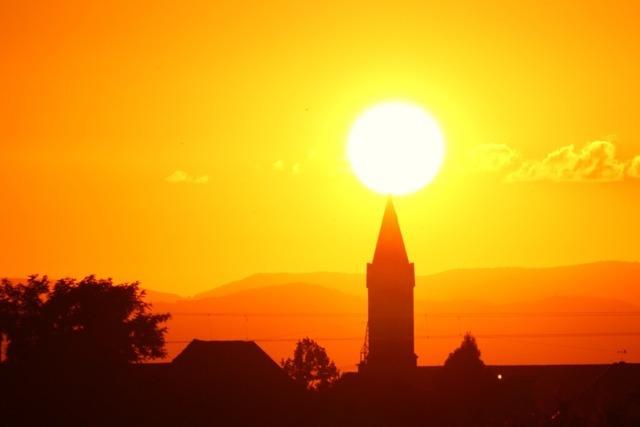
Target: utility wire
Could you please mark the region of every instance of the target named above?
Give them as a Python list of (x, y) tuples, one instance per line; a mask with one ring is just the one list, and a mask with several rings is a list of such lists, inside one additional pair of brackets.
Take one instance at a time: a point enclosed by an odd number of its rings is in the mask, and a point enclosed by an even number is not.
[[(640, 317), (640, 311), (621, 312), (615, 311), (596, 311), (592, 312), (464, 312), (456, 313), (452, 312), (436, 313), (416, 313), (414, 317), (441, 318), (524, 318), (559, 317)], [(285, 318), (302, 318), (307, 317), (311, 318), (326, 317), (332, 318), (351, 317), (355, 317), (359, 318), (366, 317), (368, 313), (262, 313), (210, 312), (171, 312), (171, 316), (184, 316), (237, 317), (262, 317)]]
[[(579, 332), (575, 333), (531, 333), (489, 334), (478, 334), (473, 336), (479, 339), (503, 339), (526, 338), (536, 339), (557, 338), (583, 338), (606, 337), (640, 337), (640, 332)], [(461, 338), (464, 334), (444, 334), (440, 335), (422, 335), (414, 337), (417, 340), (446, 339), (454, 339)], [(290, 338), (286, 337), (282, 338), (260, 337), (262, 338), (253, 338), (252, 341), (261, 342), (297, 342), (301, 338)], [(317, 337), (316, 341), (361, 341), (363, 337)], [(189, 340), (176, 340), (172, 341), (166, 341), (167, 344), (186, 344), (190, 342)]]

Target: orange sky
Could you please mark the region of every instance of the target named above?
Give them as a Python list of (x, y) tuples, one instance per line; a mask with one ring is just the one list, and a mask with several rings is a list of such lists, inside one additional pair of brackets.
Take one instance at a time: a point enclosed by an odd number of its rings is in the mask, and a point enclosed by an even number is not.
[(0, 14), (0, 171), (1, 223), (0, 275), (17, 276), (38, 272), (56, 276), (94, 273), (126, 280), (138, 279), (151, 288), (188, 295), (254, 272), (291, 271), (363, 271), (372, 253), (385, 201), (359, 183), (345, 164), (346, 134), (360, 111), (381, 100), (404, 99), (424, 105), (439, 121), (446, 137), (447, 155), (442, 173), (430, 187), (396, 202), (408, 250), (419, 274), (458, 267), (522, 265), (547, 266), (607, 259), (640, 260), (640, 178), (640, 129), (638, 125), (640, 74), (638, 12), (629, 1), (615, 6), (593, 1), (453, 2), (394, 1), (392, 9), (373, 2), (159, 2), (63, 2), (4, 2)]

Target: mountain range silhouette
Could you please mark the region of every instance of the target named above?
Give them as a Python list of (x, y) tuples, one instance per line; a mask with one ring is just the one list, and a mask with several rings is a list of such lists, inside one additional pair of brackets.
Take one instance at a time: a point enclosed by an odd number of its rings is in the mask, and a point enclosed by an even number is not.
[[(617, 299), (640, 306), (640, 262), (603, 261), (569, 266), (538, 268), (511, 267), (456, 269), (433, 274), (416, 276), (415, 298), (444, 301), (455, 299), (477, 300), (495, 303), (506, 303), (557, 296), (580, 296), (613, 299)], [(271, 286), (295, 283), (313, 284), (336, 290), (348, 294), (360, 296), (366, 295), (364, 284), (364, 274), (351, 273), (315, 272), (313, 273), (258, 273), (245, 278), (213, 287), (209, 290), (187, 297), (172, 293), (160, 292), (148, 289), (148, 300), (152, 302), (177, 302), (181, 300), (199, 300), (214, 297), (219, 297), (243, 291)]]
[[(640, 263), (624, 262), (600, 262), (589, 264), (549, 268), (502, 268), (453, 270), (431, 275), (416, 277), (415, 298), (416, 349), (421, 364), (440, 364), (463, 333), (470, 331), (476, 335), (489, 362), (502, 364), (583, 363), (610, 363), (640, 352), (639, 328), (634, 328), (640, 315)], [(191, 338), (210, 339), (255, 339), (276, 361), (290, 353), (295, 340), (308, 335), (324, 344), (341, 369), (355, 369), (355, 358), (363, 341), (366, 322), (366, 291), (364, 274), (319, 272), (315, 273), (280, 273), (258, 274), (219, 286), (192, 297), (149, 291), (147, 297), (156, 310), (172, 312), (173, 317), (169, 325), (169, 357), (175, 356)]]

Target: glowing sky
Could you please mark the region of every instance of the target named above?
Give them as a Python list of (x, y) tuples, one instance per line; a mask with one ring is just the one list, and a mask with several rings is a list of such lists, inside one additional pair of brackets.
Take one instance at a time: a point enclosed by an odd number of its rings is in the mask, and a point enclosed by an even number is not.
[(385, 199), (367, 189), (350, 173), (345, 157), (346, 136), (359, 111), (386, 99), (405, 99), (424, 106), (438, 119), (448, 144), (443, 170), (429, 187), (396, 203), (408, 250), (418, 274), (458, 267), (519, 265), (544, 266), (605, 259), (640, 260), (640, 178), (640, 130), (638, 123), (640, 76), (638, 11), (630, 1), (615, 5), (589, 1), (457, 2), (394, 1), (389, 8), (370, 1), (310, 2), (74, 2), (4, 2), (0, 19), (0, 167), (1, 227), (0, 275), (20, 276), (37, 271), (55, 276), (94, 273), (127, 280), (138, 279), (151, 288), (188, 294), (256, 272), (287, 271), (364, 271), (364, 263), (371, 258)]

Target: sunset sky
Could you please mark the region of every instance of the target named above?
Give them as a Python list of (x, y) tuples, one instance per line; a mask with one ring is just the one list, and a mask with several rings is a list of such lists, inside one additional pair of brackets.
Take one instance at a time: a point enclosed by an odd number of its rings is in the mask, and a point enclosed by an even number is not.
[(145, 287), (187, 295), (257, 272), (363, 271), (372, 254), (386, 199), (363, 186), (350, 170), (346, 157), (347, 134), (360, 113), (380, 101), (405, 100), (421, 105), (437, 119), (445, 136), (446, 156), (441, 172), (427, 188), (395, 200), (409, 255), (419, 274), (466, 267), (563, 265), (600, 260), (640, 260), (640, 28), (632, 1), (613, 5), (599, 1), (409, 2), (398, 0), (390, 7), (372, 1), (168, 2), (4, 2), (0, 10), (0, 235), (0, 276), (21, 277), (31, 273), (47, 273), (54, 277), (93, 274), (124, 280), (141, 280)]

